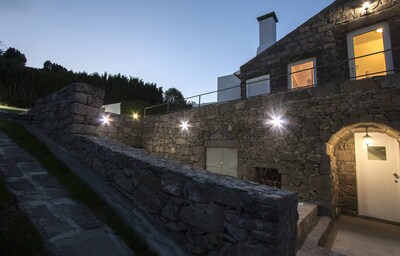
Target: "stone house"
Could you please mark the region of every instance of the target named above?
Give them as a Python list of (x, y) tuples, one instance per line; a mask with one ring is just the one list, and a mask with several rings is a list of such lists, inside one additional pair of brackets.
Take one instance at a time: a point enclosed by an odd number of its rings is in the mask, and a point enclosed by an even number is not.
[[(400, 222), (400, 159), (399, 155), (400, 113), (400, 5), (398, 0), (387, 0), (366, 2), (358, 0), (337, 0), (276, 43), (270, 37), (261, 38), (257, 56), (240, 67), (241, 99), (168, 115), (144, 118), (142, 124), (141, 145), (152, 154), (187, 163), (215, 172), (279, 187), (283, 189), (298, 192), (300, 200), (318, 203), (325, 214), (334, 215), (341, 213), (367, 216), (396, 222)], [(274, 31), (274, 25), (278, 20), (275, 14), (271, 13), (258, 18), (261, 27)], [(367, 146), (362, 140), (367, 134), (373, 138)], [(190, 125), (186, 132), (181, 130), (183, 121)]]
[[(310, 177), (307, 173), (312, 171), (314, 163), (305, 157), (299, 167), (292, 167), (302, 175), (311, 178), (304, 183), (317, 183), (319, 187), (316, 191), (318, 200), (325, 199), (332, 202), (330, 209), (354, 215), (362, 215), (391, 221), (400, 222), (400, 191), (399, 180), (400, 170), (399, 133), (398, 108), (393, 105), (400, 100), (399, 96), (371, 83), (372, 77), (394, 76), (397, 84), (399, 78), (394, 75), (400, 68), (400, 1), (377, 1), (337, 0), (329, 6), (277, 42), (272, 43), (260, 38), (260, 46), (256, 56), (240, 68), (242, 98), (249, 98), (257, 88), (264, 88), (258, 93), (283, 93), (292, 90), (298, 91), (300, 97), (305, 97), (300, 93), (309, 90), (338, 90), (337, 83), (341, 84), (340, 100), (329, 103), (331, 98), (324, 102), (311, 98), (306, 105), (315, 111), (304, 109), (303, 103), (299, 103), (298, 109), (305, 112), (296, 114), (298, 119), (308, 122), (307, 128), (300, 136), (300, 141), (310, 136), (320, 136), (316, 145), (326, 142), (326, 153), (329, 157), (330, 166), (319, 167), (318, 175)], [(287, 176), (281, 163), (279, 173), (283, 175), (282, 186), (299, 192), (300, 197), (310, 198), (299, 183), (294, 181), (292, 175)], [(278, 21), (274, 12), (258, 18), (261, 30), (267, 21), (273, 37), (275, 33), (273, 23)], [(366, 99), (380, 98), (386, 105), (375, 106), (364, 101), (360, 96)], [(365, 146), (362, 139), (368, 132), (374, 138), (370, 145)], [(346, 105), (348, 109), (344, 111), (325, 111), (329, 108), (341, 108), (335, 104)], [(334, 125), (328, 128), (326, 119), (336, 120)], [(298, 150), (286, 150), (290, 152), (301, 152), (301, 144)], [(380, 151), (379, 157), (375, 157), (374, 150)], [(330, 174), (321, 180), (321, 173)], [(354, 90), (359, 90), (358, 95), (353, 95)], [(321, 105), (327, 109), (319, 112)], [(286, 165), (294, 159), (286, 159)], [(313, 150), (305, 149), (308, 154)]]

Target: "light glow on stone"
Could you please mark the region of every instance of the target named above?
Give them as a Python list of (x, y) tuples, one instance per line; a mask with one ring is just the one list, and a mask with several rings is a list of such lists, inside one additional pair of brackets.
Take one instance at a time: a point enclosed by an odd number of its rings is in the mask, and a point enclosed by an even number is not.
[(270, 130), (273, 130), (278, 132), (282, 134), (286, 129), (285, 124), (287, 124), (287, 122), (284, 118), (284, 113), (286, 112), (282, 110), (278, 111), (280, 110), (276, 111), (273, 111), (267, 112), (267, 116), (266, 125), (270, 127)]
[(133, 119), (137, 120), (139, 118), (139, 114), (134, 112), (132, 115)]
[(100, 120), (102, 123), (102, 125), (109, 125), (109, 124), (111, 120), (109, 115), (103, 115), (100, 119)]
[(367, 1), (362, 4), (362, 8), (367, 11), (370, 7), (371, 5), (370, 1)]
[(181, 120), (179, 126), (181, 129), (180, 131), (183, 132), (188, 132), (190, 127), (191, 127), (191, 126), (188, 121), (184, 120)]

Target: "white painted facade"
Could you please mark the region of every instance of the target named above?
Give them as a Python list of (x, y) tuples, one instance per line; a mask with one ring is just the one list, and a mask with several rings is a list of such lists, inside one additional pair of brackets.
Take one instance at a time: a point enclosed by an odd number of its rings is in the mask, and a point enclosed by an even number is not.
[(104, 108), (105, 112), (119, 114), (120, 116), (121, 110), (121, 103), (115, 103), (113, 104), (103, 105), (102, 108)]
[[(233, 75), (221, 76), (223, 77), (218, 77), (218, 87), (217, 100), (218, 102), (222, 102), (234, 100), (242, 98), (241, 97), (241, 90), (240, 85), (241, 81), (236, 75), (232, 74)], [(232, 88), (233, 89), (228, 89), (228, 88)]]
[(274, 12), (267, 14), (257, 18), (259, 22), (259, 46), (257, 49), (257, 55), (259, 54), (271, 46), (276, 43), (277, 32), (276, 31), (276, 24), (278, 20)]

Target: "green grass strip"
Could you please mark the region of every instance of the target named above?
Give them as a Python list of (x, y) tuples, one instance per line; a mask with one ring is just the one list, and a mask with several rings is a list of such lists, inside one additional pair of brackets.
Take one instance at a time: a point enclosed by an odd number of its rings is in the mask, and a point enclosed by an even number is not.
[(0, 255), (5, 256), (18, 256), (22, 255), (29, 256), (47, 256), (49, 254), (45, 247), (42, 239), (39, 233), (35, 227), (30, 221), (27, 216), (20, 211), (16, 199), (6, 187), (3, 178), (0, 176)]
[(136, 255), (155, 255), (155, 253), (149, 250), (141, 238), (132, 231), (128, 226), (124, 224), (111, 208), (110, 208), (88, 187), (64, 164), (57, 159), (45, 145), (27, 131), (22, 125), (1, 121), (0, 122), (0, 129), (4, 131), (15, 143), (29, 153), (49, 171), (69, 192), (72, 198), (84, 204), (95, 212), (98, 218), (108, 224), (125, 242), (132, 250)]

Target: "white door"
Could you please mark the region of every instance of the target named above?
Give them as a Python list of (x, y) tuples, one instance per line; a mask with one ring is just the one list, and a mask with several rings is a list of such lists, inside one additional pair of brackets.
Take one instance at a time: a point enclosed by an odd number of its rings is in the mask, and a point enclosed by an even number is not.
[(367, 146), (363, 141), (363, 137), (366, 133), (355, 133), (356, 159), (357, 179), (358, 207), (359, 215), (377, 218), (396, 222), (400, 222), (400, 155), (399, 144), (397, 140), (385, 134), (379, 133), (368, 133), (372, 138), (371, 144)]
[(206, 157), (206, 169), (209, 171), (220, 174), (232, 176), (237, 177), (237, 149), (225, 148), (207, 148)]
[(375, 76), (382, 76), (393, 73), (393, 64), (389, 28), (388, 23), (379, 23), (374, 25), (357, 30), (352, 32), (347, 35), (348, 50), (349, 60), (349, 64), (351, 79), (363, 79)]

